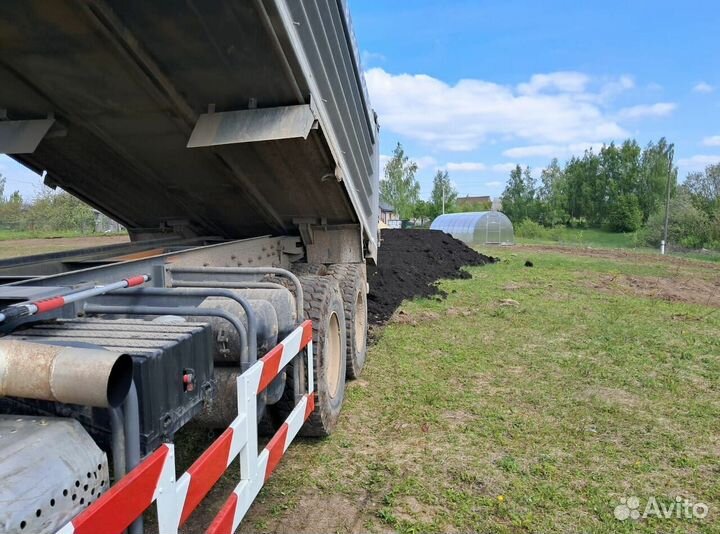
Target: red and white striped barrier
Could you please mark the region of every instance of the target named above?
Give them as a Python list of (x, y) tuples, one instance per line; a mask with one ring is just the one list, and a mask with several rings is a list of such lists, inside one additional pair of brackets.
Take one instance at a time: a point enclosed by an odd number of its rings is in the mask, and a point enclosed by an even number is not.
[[(106, 493), (62, 528), (56, 534), (74, 534), (121, 533), (154, 502), (157, 502), (158, 525), (160, 534), (176, 534), (179, 528), (197, 507), (236, 457), (240, 457), (240, 481), (208, 530), (209, 533), (231, 533), (238, 527), (247, 510), (314, 408), (314, 383), (311, 321), (306, 321), (237, 379), (238, 415), (232, 423), (192, 465), (182, 476), (176, 479), (174, 448), (173, 444), (164, 444), (118, 482)], [(286, 365), (303, 349), (306, 349), (308, 390), (264, 449), (258, 455), (257, 418), (257, 395), (263, 391)]]

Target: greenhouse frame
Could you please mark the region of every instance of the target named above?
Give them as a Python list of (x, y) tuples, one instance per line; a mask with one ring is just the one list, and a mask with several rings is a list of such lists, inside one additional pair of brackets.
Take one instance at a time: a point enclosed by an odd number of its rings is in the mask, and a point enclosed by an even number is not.
[(443, 231), (464, 242), (469, 245), (476, 245), (491, 244), (506, 245), (514, 243), (514, 232), (512, 223), (506, 215), (497, 211), (484, 211), (482, 212), (475, 212), (444, 214), (437, 217), (431, 224), (430, 229)]

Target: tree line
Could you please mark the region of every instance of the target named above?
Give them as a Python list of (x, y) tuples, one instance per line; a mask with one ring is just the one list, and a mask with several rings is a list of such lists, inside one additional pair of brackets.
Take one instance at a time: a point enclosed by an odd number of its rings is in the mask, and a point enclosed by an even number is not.
[(418, 165), (407, 156), (401, 144), (397, 143), (392, 156), (385, 166), (384, 171), (384, 178), (380, 183), (380, 195), (381, 201), (393, 207), (399, 218), (405, 220), (413, 219), (422, 224), (432, 220), (442, 213), (451, 213), (461, 211), (481, 211), (490, 209), (489, 203), (466, 204), (458, 205), (458, 192), (452, 183), (447, 170), (437, 170), (433, 180), (433, 186), (429, 199), (425, 200), (420, 198), (420, 186), (416, 176)]
[(511, 173), (501, 198), (504, 213), (517, 225), (527, 221), (546, 227), (562, 226), (603, 228), (616, 232), (638, 232), (646, 244), (658, 245), (662, 237), (666, 199), (670, 195), (670, 214), (669, 241), (675, 245), (687, 248), (720, 248), (720, 165), (711, 165), (703, 172), (691, 173), (682, 185), (677, 183), (677, 168), (674, 164), (674, 145), (662, 137), (657, 143), (651, 142), (642, 149), (634, 139), (603, 146), (596, 154), (591, 148), (580, 157), (573, 157), (561, 167), (556, 158), (541, 172), (539, 183), (533, 176), (530, 168), (517, 166)]
[(25, 201), (19, 191), (15, 191), (9, 195), (5, 196), (6, 179), (0, 175), (0, 229), (8, 231), (37, 231), (41, 232), (50, 231), (58, 231), (84, 233), (92, 233), (95, 229), (95, 217), (92, 209), (77, 198), (62, 190), (56, 192), (48, 188), (44, 188), (29, 202)]

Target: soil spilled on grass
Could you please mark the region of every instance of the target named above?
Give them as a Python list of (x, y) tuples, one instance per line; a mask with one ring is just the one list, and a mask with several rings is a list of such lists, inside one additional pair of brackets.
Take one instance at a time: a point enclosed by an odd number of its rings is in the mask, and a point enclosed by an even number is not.
[(479, 253), (469, 247), (462, 242), (443, 232), (432, 230), (406, 230), (384, 229), (381, 234), (381, 245), (378, 250), (378, 266), (368, 268), (368, 280), (370, 287), (368, 298), (368, 318), (370, 323), (375, 325), (384, 324), (405, 299), (419, 297), (446, 296), (435, 284), (442, 279), (470, 278), (470, 274), (463, 270), (462, 266), (477, 266), (495, 262), (496, 259)]

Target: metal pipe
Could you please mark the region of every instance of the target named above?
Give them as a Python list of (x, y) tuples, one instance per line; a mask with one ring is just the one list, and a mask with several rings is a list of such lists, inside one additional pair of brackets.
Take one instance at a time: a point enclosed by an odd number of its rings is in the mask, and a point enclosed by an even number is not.
[(115, 291), (107, 296), (126, 296), (130, 295), (147, 296), (177, 296), (181, 297), (186, 296), (219, 297), (227, 298), (236, 302), (242, 307), (246, 315), (248, 323), (247, 338), (250, 361), (256, 361), (258, 352), (257, 349), (257, 337), (258, 323), (256, 314), (247, 299), (227, 289), (215, 288), (202, 289), (198, 288), (179, 289), (167, 288), (141, 288), (139, 289)]
[(284, 277), (290, 280), (295, 287), (295, 296), (298, 321), (302, 320), (304, 316), (303, 295), (302, 286), (299, 279), (291, 272), (285, 269), (272, 267), (204, 267), (200, 268), (176, 266), (171, 266), (167, 268), (171, 273), (202, 274), (270, 274)]
[(173, 307), (147, 306), (109, 306), (85, 304), (85, 312), (89, 314), (143, 315), (170, 315), (208, 317), (219, 317), (228, 321), (237, 331), (241, 341), (241, 351), (240, 358), (242, 370), (245, 371), (254, 361), (250, 362), (249, 359), (247, 346), (247, 334), (243, 324), (238, 318), (229, 313), (222, 310), (215, 309), (199, 308), (184, 306)]
[(133, 287), (143, 284), (152, 278), (150, 275), (146, 274), (126, 278), (120, 281), (102, 286), (97, 286), (69, 293), (65, 295), (48, 298), (36, 301), (32, 301), (13, 305), (0, 311), (0, 323), (4, 322), (6, 319), (10, 319), (35, 315), (59, 309), (68, 304), (104, 294), (119, 289)]
[(6, 338), (0, 340), (0, 396), (12, 396), (97, 407), (117, 407), (123, 402), (127, 395), (131, 385), (133, 364), (130, 355), (99, 349), (92, 349), (43, 344)]
[(139, 412), (139, 403), (137, 390), (133, 381), (123, 406), (125, 440), (126, 446), (126, 460), (127, 470), (130, 471), (136, 467), (140, 461), (140, 435)]
[[(137, 390), (134, 382), (132, 382), (123, 407), (124, 423), (125, 459), (127, 472), (132, 471), (140, 462), (140, 435), (139, 412), (139, 406)], [(143, 519), (141, 514), (130, 526), (128, 530), (130, 534), (143, 534)]]
[(673, 174), (672, 164), (674, 155), (674, 148), (672, 144), (668, 151), (668, 172), (666, 194), (666, 200), (664, 221), (663, 234), (663, 238), (661, 242), (661, 254), (664, 255), (668, 244), (668, 237), (669, 215), (671, 191), (671, 181)]
[(126, 461), (125, 433), (124, 429), (123, 410), (119, 407), (108, 409), (110, 418), (111, 434), (111, 446), (113, 458), (113, 472), (116, 482), (127, 474)]
[(172, 282), (172, 288), (180, 288), (184, 287), (189, 288), (215, 288), (238, 289), (287, 289), (283, 285), (271, 282), (257, 282), (253, 281), (241, 282), (230, 282), (196, 281), (178, 280)]

